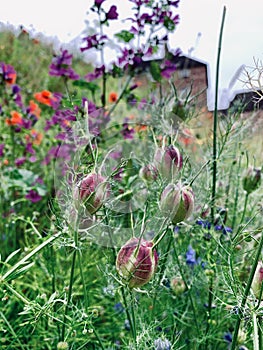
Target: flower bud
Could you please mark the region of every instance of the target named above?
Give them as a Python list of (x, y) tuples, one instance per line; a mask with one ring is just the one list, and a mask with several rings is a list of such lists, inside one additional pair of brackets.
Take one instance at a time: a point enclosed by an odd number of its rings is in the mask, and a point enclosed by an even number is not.
[(261, 181), (261, 169), (250, 166), (247, 170), (243, 178), (243, 187), (245, 191), (249, 194), (256, 190), (260, 185)]
[(125, 280), (130, 288), (140, 287), (148, 283), (156, 271), (158, 259), (157, 252), (153, 248), (153, 242), (144, 240), (143, 239), (139, 240), (138, 238), (131, 238), (120, 250), (117, 256), (116, 263), (116, 267), (117, 271), (121, 277)]
[(148, 182), (148, 183), (156, 180), (158, 176), (158, 171), (154, 165), (150, 164), (149, 164), (142, 167), (139, 172), (139, 176), (145, 181)]
[(154, 350), (171, 350), (171, 344), (169, 340), (165, 338), (164, 339), (160, 338), (157, 338), (159, 339), (154, 340)]
[(57, 345), (57, 350), (68, 350), (69, 347), (67, 342), (59, 342)]
[(184, 282), (181, 277), (175, 277), (171, 279), (170, 284), (172, 291), (177, 295), (181, 295), (186, 289), (185, 283)]
[(184, 186), (180, 183), (176, 184), (168, 184), (164, 189), (161, 195), (160, 200), (160, 204), (159, 202), (161, 212), (165, 215), (169, 217), (174, 225), (188, 218), (192, 214), (194, 206), (194, 195), (192, 190), (190, 186)]
[(159, 171), (160, 175), (167, 179), (172, 179), (179, 171), (182, 167), (183, 163), (183, 158), (179, 150), (179, 149), (172, 145), (170, 145), (165, 147), (157, 149), (154, 156), (154, 162), (158, 171)]
[(257, 299), (261, 298), (260, 297), (260, 294), (261, 288), (263, 281), (263, 265), (262, 261), (259, 261), (256, 269), (254, 277), (252, 283), (251, 287), (254, 294)]
[(102, 205), (109, 196), (109, 189), (110, 191), (109, 185), (104, 177), (100, 175), (95, 173), (91, 173), (84, 178), (78, 183), (73, 195), (75, 201), (77, 205), (81, 202), (84, 204), (87, 210), (90, 214), (94, 214)]

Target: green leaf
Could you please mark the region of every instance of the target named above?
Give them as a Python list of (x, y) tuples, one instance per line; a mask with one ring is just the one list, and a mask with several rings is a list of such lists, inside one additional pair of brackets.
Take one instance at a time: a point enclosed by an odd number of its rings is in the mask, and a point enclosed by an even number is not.
[(123, 30), (120, 32), (115, 34), (115, 38), (116, 37), (120, 40), (126, 43), (130, 42), (134, 37), (134, 34), (129, 31), (125, 30)]
[(159, 81), (161, 80), (161, 70), (160, 66), (157, 62), (153, 61), (150, 64), (150, 72), (154, 80)]
[(176, 26), (175, 25), (175, 24), (172, 19), (166, 16), (164, 19), (164, 23), (165, 29), (166, 27), (168, 31), (174, 31)]

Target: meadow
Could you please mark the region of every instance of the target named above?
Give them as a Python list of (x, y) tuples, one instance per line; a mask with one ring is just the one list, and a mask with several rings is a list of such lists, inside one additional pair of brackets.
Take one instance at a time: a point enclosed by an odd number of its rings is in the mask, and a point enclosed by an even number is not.
[[(180, 25), (177, 13), (178, 1), (130, 0), (135, 8), (130, 30), (123, 30), (110, 39), (106, 31), (113, 21), (120, 20), (116, 5), (106, 8), (107, 0), (95, 0), (90, 10), (97, 18), (97, 24), (83, 40), (80, 52), (92, 50), (98, 54), (97, 65), (88, 64), (62, 47), (58, 53), (32, 36), (22, 27), (18, 36), (8, 31), (0, 33), (0, 209), (1, 270), (0, 275), (0, 348), (7, 350), (79, 350), (83, 349), (124, 350), (168, 350), (172, 349), (209, 350), (259, 350), (263, 348), (262, 327), (263, 308), (262, 219), (262, 122), (258, 120), (255, 128), (255, 113), (243, 114), (243, 105), (229, 110), (227, 115), (200, 109), (194, 98), (179, 96), (172, 79), (177, 67), (167, 57), (159, 64), (152, 63), (148, 72), (149, 84), (145, 87), (137, 83), (144, 63), (169, 42), (169, 36)], [(108, 68), (104, 61), (104, 51), (114, 38), (118, 51), (115, 62)], [(171, 53), (178, 56), (181, 51), (175, 50)], [(221, 30), (222, 36), (224, 19), (223, 14)]]

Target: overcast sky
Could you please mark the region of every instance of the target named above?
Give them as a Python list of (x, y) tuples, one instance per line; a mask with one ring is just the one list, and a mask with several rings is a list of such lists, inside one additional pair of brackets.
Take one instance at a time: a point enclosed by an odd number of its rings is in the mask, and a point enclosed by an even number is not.
[[(219, 32), (224, 4), (226, 8), (226, 15), (221, 55), (220, 84), (220, 89), (227, 88), (231, 79), (239, 67), (243, 64), (251, 66), (254, 58), (261, 60), (263, 55), (263, 22), (262, 18), (263, 10), (263, 0), (252, 0), (248, 1), (234, 0), (181, 0), (178, 10), (180, 17), (180, 24), (170, 40), (171, 46), (181, 48), (184, 54), (188, 54), (190, 50), (192, 56), (208, 63), (211, 87), (214, 88), (216, 58)], [(35, 0), (1, 0), (0, 21), (17, 25), (22, 24), (26, 27), (32, 26), (38, 31), (44, 32), (48, 35), (56, 35), (63, 41), (68, 41), (80, 34), (85, 27), (85, 22), (87, 18), (87, 12), (94, 0), (76, 0), (72, 1), (58, 0), (46, 0), (42, 2)], [(129, 0), (107, 0), (107, 2), (116, 4), (120, 11), (126, 15), (130, 6)], [(240, 89), (243, 85), (239, 81), (234, 85), (234, 89)]]

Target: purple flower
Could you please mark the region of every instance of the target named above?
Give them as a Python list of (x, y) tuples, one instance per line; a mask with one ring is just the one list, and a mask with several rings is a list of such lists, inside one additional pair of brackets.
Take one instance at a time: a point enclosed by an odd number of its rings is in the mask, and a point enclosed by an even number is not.
[(23, 165), (26, 160), (26, 157), (22, 156), (24, 157), (17, 158), (15, 161), (15, 165), (17, 166), (19, 166)]
[(106, 13), (106, 20), (114, 20), (118, 18), (117, 7), (114, 5), (113, 5), (109, 8), (111, 9), (107, 12), (109, 13)]
[(163, 78), (170, 79), (172, 75), (176, 70), (176, 65), (171, 62), (172, 61), (166, 60), (165, 61), (161, 68), (162, 68), (161, 70), (161, 74)]
[(94, 34), (94, 35), (83, 38), (83, 41), (86, 41), (86, 45), (88, 46), (84, 47), (80, 48), (80, 49), (82, 52), (89, 49), (93, 48), (98, 49), (102, 47), (105, 43), (105, 41), (107, 38), (107, 36), (106, 35)]
[(95, 70), (93, 72), (89, 73), (85, 76), (85, 79), (89, 82), (90, 82), (101, 77), (104, 73), (105, 71), (105, 67), (103, 64), (102, 66), (95, 68)]
[(33, 155), (37, 152), (33, 149), (32, 144), (33, 143), (27, 143), (26, 145), (26, 149), (25, 149), (27, 153), (29, 153)]
[(121, 131), (122, 136), (123, 134), (124, 139), (133, 139), (134, 135), (135, 132), (133, 128), (130, 127), (128, 123), (123, 123), (123, 129)]
[(105, 0), (95, 0), (94, 5), (99, 9), (101, 6), (104, 1), (105, 3)]
[(52, 62), (49, 68), (49, 75), (54, 76), (61, 76), (66, 77), (72, 80), (76, 80), (79, 79), (79, 75), (75, 73), (75, 72), (71, 66), (72, 64), (72, 59), (73, 55), (69, 54), (67, 50), (61, 50), (61, 55), (60, 55), (53, 57)]
[(4, 150), (5, 144), (0, 144), (0, 157), (3, 157), (4, 153)]
[(35, 203), (41, 200), (42, 198), (38, 193), (36, 190), (30, 190), (25, 197), (25, 198), (29, 200), (33, 203)]
[(191, 266), (192, 267), (198, 263), (196, 257), (196, 253), (194, 249), (193, 249), (191, 245), (190, 246), (189, 244), (188, 249), (185, 256), (186, 256), (186, 261), (187, 265)]

